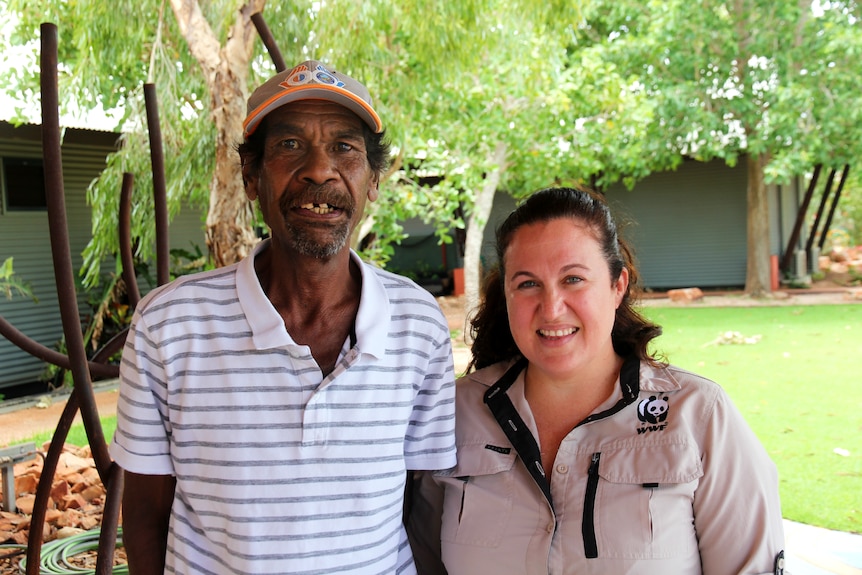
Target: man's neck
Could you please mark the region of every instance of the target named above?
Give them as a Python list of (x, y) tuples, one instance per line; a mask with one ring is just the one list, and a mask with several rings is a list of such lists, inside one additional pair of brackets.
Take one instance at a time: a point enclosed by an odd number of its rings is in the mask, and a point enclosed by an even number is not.
[(347, 249), (329, 259), (311, 258), (295, 254), (285, 255), (271, 245), (255, 258), (255, 270), (264, 292), (283, 319), (287, 330), (296, 343), (309, 346), (324, 375), (328, 374), (333, 368), (344, 342), (352, 333), (361, 293), (361, 272), (357, 264), (353, 262)]

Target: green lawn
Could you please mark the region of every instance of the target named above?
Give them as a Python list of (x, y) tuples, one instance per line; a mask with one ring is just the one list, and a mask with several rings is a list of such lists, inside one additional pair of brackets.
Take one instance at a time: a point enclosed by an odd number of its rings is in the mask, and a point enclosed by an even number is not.
[[(713, 379), (726, 389), (778, 466), (784, 517), (792, 520), (843, 531), (862, 532), (862, 305), (839, 305), (726, 308), (699, 308), (695, 305), (683, 308), (644, 308), (644, 314), (663, 326), (664, 332), (654, 345), (673, 364)], [(714, 342), (728, 330), (750, 338), (760, 336), (756, 344), (718, 344)], [(81, 424), (71, 430), (68, 442), (84, 446), (87, 442)], [(116, 421), (113, 416), (102, 419), (106, 438), (110, 441)], [(37, 443), (51, 438), (50, 431), (36, 438)]]
[[(72, 426), (67, 436), (66, 443), (78, 446), (84, 446), (88, 444), (88, 440), (86, 434), (83, 424), (79, 423)], [(116, 416), (105, 416), (101, 418), (102, 428), (106, 441), (110, 442), (116, 426)], [(51, 441), (54, 433), (53, 429), (35, 435), (31, 438), (23, 442), (34, 442), (37, 446), (41, 446), (46, 442)]]
[[(664, 334), (656, 340), (654, 348), (664, 354), (671, 363), (713, 379), (725, 388), (771, 455), (779, 470), (783, 513), (787, 519), (844, 531), (862, 532), (862, 305), (837, 305), (730, 308), (665, 307), (644, 308), (644, 314), (664, 327)], [(728, 330), (759, 341), (752, 344), (716, 344), (716, 340)]]

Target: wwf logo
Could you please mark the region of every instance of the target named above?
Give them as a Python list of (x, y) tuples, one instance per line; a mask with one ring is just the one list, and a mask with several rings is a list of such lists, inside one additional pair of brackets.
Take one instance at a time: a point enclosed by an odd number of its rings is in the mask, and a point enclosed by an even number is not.
[(649, 399), (642, 400), (638, 405), (638, 417), (641, 422), (652, 424), (664, 422), (667, 418), (669, 406), (667, 396), (664, 397), (650, 396)]

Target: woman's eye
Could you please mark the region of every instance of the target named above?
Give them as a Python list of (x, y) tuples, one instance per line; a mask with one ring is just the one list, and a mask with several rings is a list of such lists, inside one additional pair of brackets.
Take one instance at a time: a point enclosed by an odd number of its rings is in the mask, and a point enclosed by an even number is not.
[(537, 286), (538, 285), (536, 281), (530, 280), (526, 280), (524, 281), (519, 283), (517, 286), (518, 289), (525, 289)]
[(582, 280), (583, 282), (582, 278), (574, 276), (568, 276), (564, 279), (564, 283), (569, 284), (575, 284), (580, 283)]

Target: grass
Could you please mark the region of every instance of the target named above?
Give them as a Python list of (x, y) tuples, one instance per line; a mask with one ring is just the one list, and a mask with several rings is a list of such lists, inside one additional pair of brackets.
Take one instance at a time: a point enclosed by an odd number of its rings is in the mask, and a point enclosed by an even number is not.
[[(714, 380), (724, 387), (778, 466), (783, 515), (792, 520), (842, 531), (862, 532), (862, 305), (836, 305), (729, 308), (644, 308), (644, 314), (664, 327), (664, 334), (655, 341), (654, 348), (674, 364)], [(717, 344), (717, 339), (728, 330), (746, 337), (761, 336), (756, 344)]]
[[(700, 308), (696, 307), (649, 307), (642, 311), (665, 329), (653, 347), (674, 364), (714, 380), (725, 388), (779, 468), (783, 516), (798, 522), (849, 532), (862, 533), (862, 305), (844, 305)], [(756, 343), (719, 345), (716, 340), (728, 330), (749, 338), (760, 336)], [(78, 446), (88, 444), (82, 425), (74, 425), (67, 441)], [(116, 417), (102, 419), (106, 440), (112, 438)], [(38, 444), (51, 439), (50, 431), (31, 439)]]
[[(89, 442), (82, 422), (71, 426), (65, 443), (78, 446), (86, 446)], [(115, 415), (101, 417), (101, 422), (103, 431), (106, 441), (110, 443), (112, 437), (116, 426), (116, 417)], [(22, 441), (22, 443), (30, 442), (34, 442), (36, 446), (40, 446), (52, 440), (54, 429), (36, 434), (32, 437)]]

